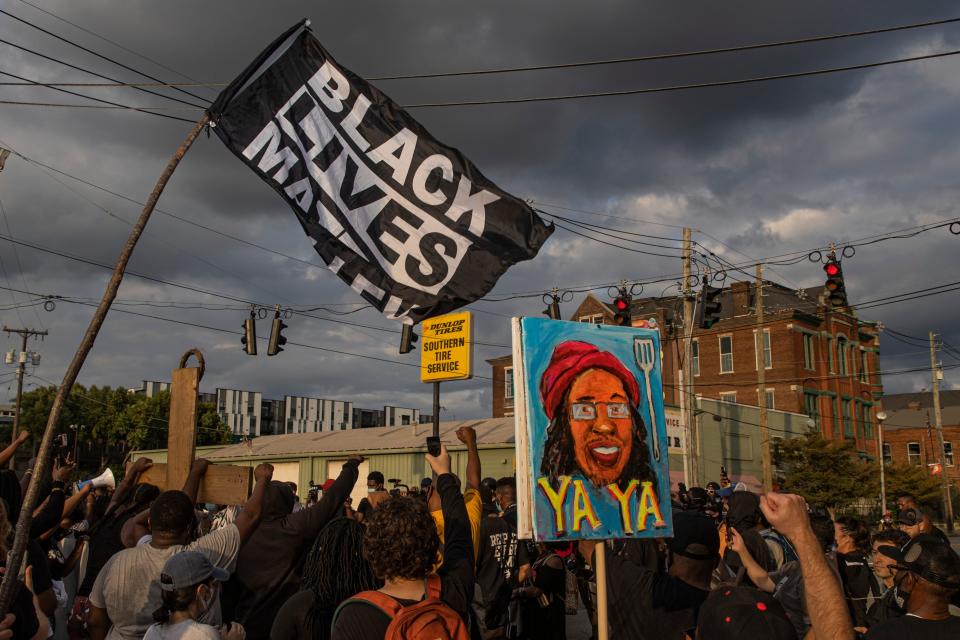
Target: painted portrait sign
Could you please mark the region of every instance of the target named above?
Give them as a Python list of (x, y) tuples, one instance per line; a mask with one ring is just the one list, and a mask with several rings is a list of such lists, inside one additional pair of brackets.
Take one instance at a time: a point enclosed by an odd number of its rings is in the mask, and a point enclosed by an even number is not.
[(548, 540), (602, 539), (632, 537), (660, 537), (672, 535), (669, 491), (668, 446), (664, 414), (659, 333), (656, 329), (623, 327), (532, 318), (513, 319), (513, 354), (516, 403), (518, 508), (520, 537)]

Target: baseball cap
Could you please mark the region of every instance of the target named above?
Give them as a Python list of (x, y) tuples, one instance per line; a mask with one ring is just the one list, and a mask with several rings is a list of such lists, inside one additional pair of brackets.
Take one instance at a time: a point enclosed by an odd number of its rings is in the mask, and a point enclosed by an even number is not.
[(762, 638), (766, 640), (796, 640), (796, 631), (781, 604), (771, 595), (754, 588), (729, 586), (717, 589), (710, 594), (700, 609), (698, 619), (698, 637), (702, 640), (741, 640), (745, 638)]
[(695, 511), (674, 511), (673, 516), (674, 536), (665, 540), (673, 553), (693, 559), (711, 559), (719, 556), (720, 541), (715, 521), (711, 518)]
[(230, 575), (228, 571), (214, 566), (206, 556), (196, 551), (183, 551), (173, 555), (165, 562), (161, 572), (160, 579), (161, 591), (173, 591), (206, 582), (211, 577), (218, 581), (223, 582), (229, 579)]
[(947, 544), (935, 536), (928, 534), (921, 534), (910, 541), (900, 549), (890, 546), (878, 546), (878, 551), (895, 561), (894, 568), (910, 572), (930, 582), (948, 589), (960, 589), (960, 556)]
[(896, 523), (908, 526), (915, 526), (921, 523), (923, 519), (923, 514), (918, 509), (912, 508), (908, 508), (899, 512)]

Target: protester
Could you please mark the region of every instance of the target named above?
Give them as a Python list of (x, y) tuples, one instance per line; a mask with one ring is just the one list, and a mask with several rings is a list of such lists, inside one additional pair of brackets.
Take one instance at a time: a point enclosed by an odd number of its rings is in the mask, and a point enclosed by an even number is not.
[(441, 498), (445, 524), (445, 543), (443, 547), (443, 564), (438, 574), (432, 572), (440, 545), (434, 522), (425, 504), (413, 498), (396, 497), (385, 501), (372, 513), (365, 530), (364, 555), (378, 578), (385, 582), (380, 590), (364, 592), (342, 604), (334, 616), (331, 640), (383, 640), (389, 627), (397, 628), (416, 616), (435, 630), (442, 629), (445, 636), (438, 632), (430, 637), (468, 638), (468, 619), (473, 590), (474, 572), (469, 522), (457, 479), (450, 471), (450, 455), (442, 445), (440, 456), (425, 456), (437, 477), (435, 484)]
[[(12, 616), (7, 616), (0, 628), (0, 638), (4, 638), (2, 633), (10, 632), (7, 638), (41, 640), (47, 638), (49, 631), (49, 623), (46, 615), (41, 609), (38, 601), (34, 594), (31, 577), (32, 570), (28, 569), (26, 584), (18, 579), (15, 585), (15, 597), (11, 604), (10, 609)], [(8, 516), (6, 500), (0, 500), (0, 567), (5, 573), (8, 549), (7, 542), (12, 537), (13, 527)]]
[(954, 640), (960, 636), (960, 617), (950, 615), (949, 607), (950, 600), (960, 589), (960, 556), (934, 535), (923, 534), (914, 538), (900, 550), (894, 547), (881, 547), (882, 552), (895, 560), (895, 587), (898, 598), (902, 599), (906, 615), (886, 621), (870, 629), (866, 636), (867, 640), (902, 640), (906, 638), (918, 638), (924, 640)]
[[(467, 446), (467, 466), (466, 470), (467, 486), (463, 494), (470, 526), (474, 558), (476, 558), (479, 550), (480, 538), (480, 523), (483, 512), (483, 505), (479, 490), (481, 479), (481, 465), (477, 446), (475, 430), (467, 425), (457, 429), (456, 434), (459, 440)], [(440, 498), (436, 491), (428, 489), (428, 505), (435, 522), (441, 544), (444, 544), (444, 521)]]
[(382, 586), (363, 554), (363, 526), (354, 520), (347, 518), (337, 518), (326, 525), (317, 537), (304, 565), (302, 590), (286, 601), (275, 616), (270, 635), (271, 640), (294, 640), (298, 639), (329, 640), (334, 613), (341, 603), (356, 594), (368, 590), (374, 590)]
[(695, 635), (698, 640), (796, 640), (795, 631), (782, 606), (777, 600), (768, 594), (755, 588), (739, 586), (724, 586), (711, 593), (700, 609), (699, 622)]
[(368, 495), (361, 500), (356, 510), (357, 520), (362, 521), (370, 517), (371, 513), (385, 500), (391, 496), (384, 488), (385, 479), (383, 473), (376, 471), (371, 471), (367, 477), (367, 487)]
[[(728, 499), (729, 506), (726, 516), (726, 535), (729, 544), (734, 528), (744, 541), (751, 556), (765, 572), (772, 571), (777, 568), (768, 546), (760, 534), (762, 528), (759, 496), (748, 491), (734, 491)], [(728, 548), (724, 553), (722, 567), (726, 569), (721, 579), (728, 580), (736, 579), (743, 566), (739, 555)], [(760, 586), (754, 584), (748, 574), (746, 584), (753, 586)]]
[[(608, 608), (611, 640), (658, 640), (662, 638), (681, 638), (683, 631), (696, 626), (700, 608), (710, 592), (711, 575), (718, 562), (720, 541), (713, 519), (696, 511), (673, 511), (674, 536), (666, 540), (667, 548), (666, 573), (642, 564), (628, 560), (623, 554), (606, 551)], [(595, 567), (596, 541), (581, 541), (579, 545), (580, 553)]]
[[(164, 563), (171, 556), (183, 550), (200, 551), (216, 566), (229, 571), (234, 568), (242, 543), (249, 538), (260, 517), (267, 485), (273, 473), (272, 465), (261, 464), (254, 471), (256, 484), (252, 493), (233, 523), (193, 541), (194, 511), (200, 481), (210, 462), (199, 458), (194, 464), (182, 491), (165, 491), (155, 500), (146, 514), (141, 514), (126, 524), (136, 526), (149, 521), (152, 538), (149, 542), (121, 551), (110, 559), (97, 577), (90, 595), (90, 610), (88, 618), (88, 630), (92, 640), (132, 640), (141, 638), (152, 622), (152, 614), (161, 604), (160, 574)], [(222, 622), (218, 593), (212, 605), (199, 621), (216, 626)]]
[(247, 637), (253, 639), (268, 638), (277, 610), (300, 588), (300, 567), (319, 533), (328, 522), (341, 515), (344, 502), (352, 491), (358, 477), (358, 467), (364, 458), (352, 455), (344, 465), (338, 477), (317, 504), (308, 509), (293, 512), (295, 496), (288, 483), (273, 481), (266, 487), (260, 524), (240, 551), (235, 572), (224, 590), (225, 613), (245, 626)]
[(159, 578), (161, 593), (161, 606), (152, 614), (156, 624), (151, 625), (144, 636), (144, 640), (241, 640), (245, 637), (243, 627), (234, 622), (219, 629), (197, 621), (212, 607), (219, 584), (225, 581), (230, 575), (228, 571), (214, 566), (204, 554), (196, 551), (182, 551), (169, 557), (164, 564)]
[(885, 553), (883, 549), (891, 547), (895, 549), (899, 549), (908, 543), (910, 539), (905, 533), (896, 529), (888, 529), (876, 533), (872, 539), (872, 560), (874, 574), (879, 581), (883, 592), (880, 598), (872, 603), (867, 613), (866, 624), (861, 629), (862, 633), (869, 628), (893, 618), (902, 616), (904, 612), (901, 605), (897, 603), (896, 594), (894, 587), (895, 567), (895, 559)]
[(834, 522), (836, 545), (836, 557), (838, 570), (853, 620), (856, 627), (867, 627), (867, 609), (874, 600), (880, 598), (880, 588), (869, 565), (868, 556), (872, 553), (869, 529), (864, 521), (848, 516), (840, 517)]
[(932, 527), (932, 522), (929, 516), (921, 507), (915, 495), (907, 493), (898, 496), (896, 502), (898, 514), (909, 509), (915, 509), (920, 515), (921, 524), (920, 522), (921, 529), (920, 533), (930, 533), (930, 527)]
[(566, 579), (567, 570), (564, 561), (557, 551), (570, 548), (570, 542), (550, 542), (539, 544), (539, 556), (531, 567), (530, 576), (521, 587), (514, 591), (513, 598), (518, 602), (520, 618), (516, 640), (566, 640), (566, 615), (565, 611)]
[[(509, 609), (511, 593), (520, 583), (519, 577), (521, 573), (525, 576), (529, 569), (525, 544), (519, 544), (516, 529), (504, 518), (500, 516), (495, 508), (490, 512), (485, 502), (484, 512), (488, 515), (482, 519), (480, 527), (480, 541), (477, 559), (477, 583), (479, 587), (481, 605), (481, 621), (485, 630), (485, 639), (499, 638), (504, 637), (509, 621)], [(489, 494), (489, 503), (494, 504), (493, 496), (489, 490), (488, 485), (484, 484), (481, 488), (481, 493)]]
[(911, 539), (923, 534), (932, 535), (940, 540), (941, 542), (949, 544), (949, 540), (943, 531), (938, 528), (931, 523), (928, 516), (917, 508), (909, 507), (900, 511), (897, 517), (897, 524), (899, 529), (908, 535)]

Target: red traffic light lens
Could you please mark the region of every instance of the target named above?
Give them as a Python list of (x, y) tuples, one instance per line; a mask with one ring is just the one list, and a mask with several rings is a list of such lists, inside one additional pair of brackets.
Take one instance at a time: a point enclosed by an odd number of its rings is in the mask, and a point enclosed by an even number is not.
[(617, 298), (614, 302), (614, 304), (618, 311), (625, 311), (628, 306), (627, 300), (621, 298)]
[(824, 265), (824, 270), (829, 277), (837, 276), (840, 272), (840, 267), (837, 263), (829, 262)]

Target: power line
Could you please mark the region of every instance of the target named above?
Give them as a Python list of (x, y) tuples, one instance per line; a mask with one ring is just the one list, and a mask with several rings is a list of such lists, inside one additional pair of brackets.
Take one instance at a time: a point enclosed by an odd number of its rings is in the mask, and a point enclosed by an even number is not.
[[(574, 62), (441, 72), (375, 76), (366, 79), (373, 81), (442, 78), (516, 73), (549, 70), (584, 68), (642, 62), (657, 61), (755, 50), (821, 42), (910, 30), (934, 26), (939, 26), (960, 22), (960, 18), (950, 18), (938, 20), (865, 30), (743, 45), (697, 50)], [(181, 87), (185, 86), (214, 87), (227, 86), (227, 82), (201, 82), (176, 71), (102, 36), (71, 22), (67, 21), (24, 0), (19, 0), (22, 2), (97, 37), (192, 81), (192, 84), (180, 83), (123, 83), (113, 86), (134, 86)]]
[(960, 50), (952, 50), (937, 53), (893, 59), (883, 61), (789, 73), (778, 74), (739, 79), (647, 88), (540, 96), (459, 101), (418, 103), (403, 105), (405, 109), (422, 108), (451, 107), (530, 103), (619, 96), (647, 94), (749, 84), (780, 80), (815, 76), (874, 68), (917, 61), (946, 57), (960, 54)]
[[(79, 44), (39, 26), (23, 18), (17, 16), (5, 10), (0, 9), (1, 13), (48, 35), (108, 62), (154, 81), (159, 82), (163, 82), (160, 79), (95, 51)], [(178, 87), (173, 87), (174, 90), (205, 102), (210, 102), (203, 97)]]
[[(103, 79), (110, 80), (113, 84), (109, 85), (93, 83), (48, 83), (44, 85), (53, 88), (64, 86), (132, 88), (142, 92), (194, 107), (202, 108), (200, 105), (139, 86), (123, 82), (114, 78), (42, 53), (33, 49), (0, 38), (0, 42), (33, 55), (61, 65)], [(24, 82), (23, 84), (7, 83), (0, 83), (0, 85), (15, 86), (25, 86), (34, 84), (29, 82)]]
[[(198, 81), (184, 73), (162, 63), (123, 45), (100, 34), (64, 18), (49, 10), (45, 9), (26, 0), (19, 0), (22, 4), (26, 4), (36, 10), (54, 18), (114, 46), (126, 52), (136, 56), (161, 68), (174, 74), (197, 83)], [(165, 83), (158, 83), (159, 86)]]

